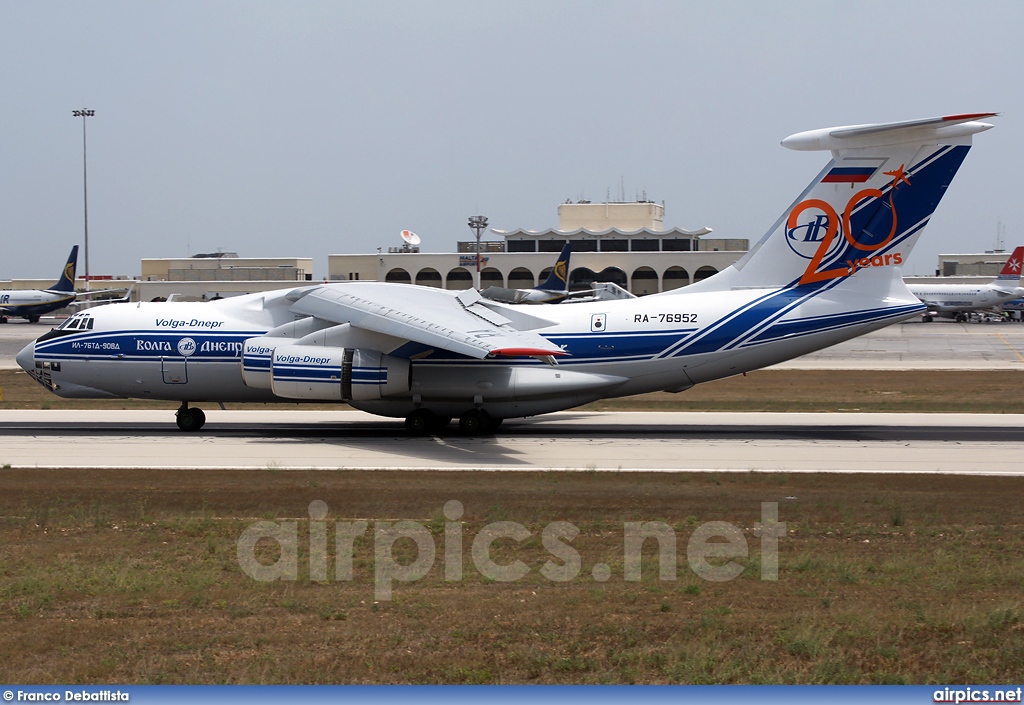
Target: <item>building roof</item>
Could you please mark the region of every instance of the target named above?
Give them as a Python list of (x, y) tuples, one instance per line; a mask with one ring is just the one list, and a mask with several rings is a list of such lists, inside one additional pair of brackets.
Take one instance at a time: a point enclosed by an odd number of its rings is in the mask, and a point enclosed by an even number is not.
[(601, 238), (624, 238), (628, 239), (640, 237), (648, 238), (697, 237), (711, 233), (712, 229), (705, 227), (695, 230), (687, 230), (676, 227), (668, 230), (662, 230), (656, 231), (645, 228), (629, 231), (612, 228), (602, 231), (592, 231), (582, 228), (571, 231), (564, 231), (551, 228), (544, 230), (528, 230), (520, 228), (515, 230), (507, 230), (491, 229), (495, 233), (508, 239), (541, 238), (574, 239)]

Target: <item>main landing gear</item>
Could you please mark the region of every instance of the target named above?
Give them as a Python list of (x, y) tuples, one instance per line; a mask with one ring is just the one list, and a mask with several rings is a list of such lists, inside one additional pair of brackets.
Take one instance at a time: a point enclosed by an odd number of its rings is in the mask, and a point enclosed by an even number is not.
[(482, 435), (493, 433), (500, 425), (503, 419), (494, 417), (482, 409), (475, 409), (460, 417), (459, 426), (461, 432), (466, 435)]
[[(448, 426), (451, 421), (451, 417), (441, 416), (424, 409), (418, 409), (407, 416), (405, 420), (406, 430), (412, 435), (424, 435), (443, 432)], [(468, 436), (483, 435), (494, 432), (501, 423), (502, 419), (490, 416), (487, 412), (481, 409), (475, 409), (460, 417), (459, 426), (461, 433)]]
[(205, 423), (206, 419), (205, 414), (200, 408), (190, 408), (187, 402), (183, 402), (176, 413), (176, 421), (180, 430), (188, 432), (197, 431), (201, 429)]

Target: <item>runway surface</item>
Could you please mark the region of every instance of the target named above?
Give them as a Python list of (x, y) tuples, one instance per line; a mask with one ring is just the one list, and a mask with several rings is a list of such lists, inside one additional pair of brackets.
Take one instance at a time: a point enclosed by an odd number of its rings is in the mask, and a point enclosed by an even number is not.
[[(989, 370), (1024, 369), (1024, 323), (958, 323), (944, 319), (925, 324), (914, 320), (894, 325), (818, 352), (777, 365), (774, 369), (886, 369), (895, 370), (926, 369)], [(44, 317), (39, 324), (31, 324), (19, 319), (12, 319), (10, 323), (0, 326), (0, 368), (16, 368), (15, 355), (29, 342), (59, 324), (59, 319)]]
[[(454, 426), (445, 435), (410, 439), (399, 422), (350, 411), (222, 411), (206, 408), (208, 424), (199, 434), (182, 434), (175, 426), (172, 411), (0, 411), (0, 464), (21, 467), (135, 467), (287, 469), (291, 468), (663, 471), (923, 472), (1024, 475), (1024, 417), (1008, 415), (609, 413), (568, 412), (506, 423), (496, 437), (462, 438)], [(1024, 324), (935, 322), (926, 325), (915, 321), (892, 326), (776, 367), (795, 369), (901, 369), (1024, 370)], [(0, 326), (0, 367), (16, 367), (13, 356), (27, 343), (57, 323), (46, 319), (36, 326), (20, 321)]]
[(917, 473), (1024, 475), (1024, 415), (894, 414), (860, 414), (620, 413), (566, 412), (506, 423), (495, 437), (461, 437), (454, 426), (445, 436), (407, 437), (400, 421), (379, 418), (356, 411), (207, 411), (208, 423), (201, 432), (187, 435), (177, 430), (171, 411), (0, 411), (0, 466), (50, 468), (235, 468), (259, 470), (318, 469), (382, 469), (628, 471), (731, 471)]

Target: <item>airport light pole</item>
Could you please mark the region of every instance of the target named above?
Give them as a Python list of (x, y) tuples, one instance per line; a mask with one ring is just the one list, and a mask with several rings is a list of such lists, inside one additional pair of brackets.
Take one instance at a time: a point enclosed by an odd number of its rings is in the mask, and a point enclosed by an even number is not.
[(87, 182), (86, 119), (95, 115), (95, 111), (90, 109), (83, 109), (79, 110), (73, 110), (73, 117), (82, 117), (83, 135), (83, 191), (84, 213), (84, 247), (86, 300), (89, 301), (90, 281), (89, 255), (88, 220)]
[(478, 215), (469, 217), (468, 224), (471, 229), (475, 231), (476, 241), (476, 259), (475, 288), (479, 291), (481, 287), (481, 253), (480, 246), (482, 231), (486, 229), (488, 224), (488, 219), (486, 216)]

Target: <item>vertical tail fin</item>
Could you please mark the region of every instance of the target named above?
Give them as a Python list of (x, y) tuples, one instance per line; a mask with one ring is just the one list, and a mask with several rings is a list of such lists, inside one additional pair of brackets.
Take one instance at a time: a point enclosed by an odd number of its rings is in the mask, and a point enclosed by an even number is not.
[(74, 245), (72, 249), (58, 281), (56, 284), (48, 289), (49, 291), (64, 292), (74, 292), (75, 288), (75, 283), (77, 263), (78, 245)]
[(1022, 262), (1024, 262), (1024, 246), (1017, 246), (1007, 260), (1002, 269), (993, 283), (996, 284), (1004, 284), (1011, 287), (1016, 287), (1020, 286), (1022, 271)]
[(561, 252), (555, 265), (547, 279), (536, 288), (543, 291), (562, 292), (568, 291), (569, 264), (571, 252), (571, 242), (567, 241)]
[(717, 275), (686, 288), (715, 290), (726, 288), (824, 287), (847, 278), (859, 281), (858, 272), (871, 268), (880, 277), (880, 268), (888, 269), (892, 278), (899, 278), (902, 264), (908, 256), (970, 148), (972, 135), (993, 126), (976, 120), (995, 114), (983, 113), (892, 123), (829, 128), (796, 134), (785, 139), (782, 146), (801, 151), (830, 150), (832, 159), (744, 258)]

